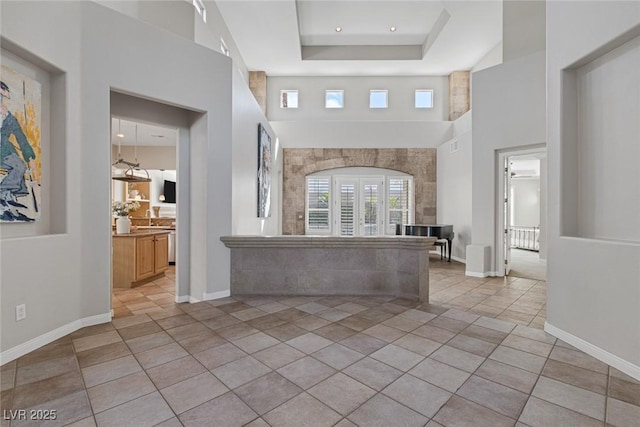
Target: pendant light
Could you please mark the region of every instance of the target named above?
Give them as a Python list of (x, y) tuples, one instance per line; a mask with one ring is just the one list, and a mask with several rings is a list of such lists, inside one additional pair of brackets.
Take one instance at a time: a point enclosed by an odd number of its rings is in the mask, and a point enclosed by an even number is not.
[[(158, 199), (159, 199), (160, 202), (164, 202), (165, 201), (164, 188), (161, 194), (160, 194)], [(164, 169), (160, 169), (160, 170), (162, 174), (162, 180), (164, 186)]]
[[(151, 182), (149, 172), (145, 169), (140, 167), (140, 165), (137, 159), (137, 142), (138, 138), (137, 129), (137, 122), (135, 126), (134, 161), (135, 162), (130, 162), (123, 159), (121, 153), (121, 140), (124, 136), (121, 132), (120, 125), (121, 127), (121, 120), (119, 119), (119, 131), (117, 135), (119, 137), (118, 148), (118, 159), (111, 166), (122, 165), (128, 166), (123, 175), (118, 175), (112, 176), (112, 179), (127, 182)], [(141, 176), (141, 174), (136, 174), (135, 171), (143, 171), (147, 176)]]

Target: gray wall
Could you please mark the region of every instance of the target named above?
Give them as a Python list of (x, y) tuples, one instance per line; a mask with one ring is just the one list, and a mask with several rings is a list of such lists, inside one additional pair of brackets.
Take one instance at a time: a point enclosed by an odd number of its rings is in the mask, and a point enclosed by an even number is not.
[(540, 52), (474, 73), (472, 93), (473, 106), (472, 135), (473, 139), (472, 152), (472, 180), (473, 184), (472, 197), (472, 244), (491, 246), (490, 272), (486, 272), (495, 275), (499, 270), (496, 259), (497, 237), (496, 225), (497, 181), (499, 175), (497, 161), (498, 152), (528, 148), (545, 143), (546, 139), (545, 112), (545, 52)]
[[(259, 235), (265, 234), (275, 235), (279, 234), (280, 216), (280, 179), (282, 175), (282, 150), (277, 137), (266, 119), (252, 93), (238, 73), (233, 74), (233, 156), (234, 162), (232, 182), (233, 217), (232, 226), (232, 234)], [(258, 218), (257, 214), (258, 170), (258, 122), (266, 127), (271, 137), (272, 153), (271, 217), (267, 218)]]
[(545, 49), (545, 20), (546, 0), (505, 0), (503, 3), (503, 58), (504, 62), (510, 61)]
[[(547, 330), (622, 370), (640, 380), (640, 245), (621, 241), (574, 237), (577, 227), (575, 214), (580, 205), (575, 188), (581, 168), (586, 167), (587, 178), (600, 180), (598, 173), (611, 173), (630, 178), (620, 189), (610, 188), (614, 192), (620, 190), (611, 209), (638, 209), (638, 205), (629, 201), (638, 190), (637, 165), (637, 153), (640, 136), (637, 119), (640, 115), (638, 101), (638, 84), (626, 88), (626, 95), (620, 95), (613, 83), (609, 106), (624, 105), (629, 98), (637, 100), (632, 112), (633, 122), (604, 121), (602, 116), (596, 116), (597, 108), (587, 114), (601, 131), (599, 164), (594, 168), (579, 163), (577, 156), (568, 156), (578, 143), (577, 134), (586, 129), (577, 127), (576, 115), (562, 108), (577, 105), (576, 94), (562, 85), (563, 69), (585, 63), (580, 60), (595, 52), (600, 56), (631, 37), (640, 35), (640, 2), (594, 2), (548, 2), (547, 7), (548, 142), (549, 232)], [(608, 146), (612, 136), (617, 134), (619, 125), (627, 132), (624, 142), (627, 154), (619, 155), (617, 142), (611, 151)], [(608, 73), (593, 78), (593, 87), (612, 84), (616, 77)], [(638, 78), (637, 53), (635, 65), (625, 72)], [(620, 170), (619, 165), (629, 165), (629, 161), (636, 164), (632, 171)], [(625, 40), (618, 38), (627, 33)]]
[[(464, 261), (466, 257), (466, 245), (471, 244), (472, 198), (472, 133), (471, 128), (472, 112), (468, 112), (453, 123), (454, 138), (437, 147), (437, 223), (454, 225), (455, 238), (452, 243), (452, 257)], [(458, 151), (451, 152), (451, 146), (453, 142), (457, 143)]]
[[(267, 77), (267, 115), (284, 148), (330, 148), (334, 147), (363, 148), (434, 148), (451, 137), (451, 124), (448, 120), (448, 77), (337, 77)], [(414, 93), (416, 89), (434, 89), (434, 109), (414, 109)], [(329, 89), (344, 89), (345, 107), (341, 109), (325, 109), (325, 91)], [(387, 109), (369, 109), (369, 89), (385, 89), (389, 91)], [(299, 91), (299, 109), (283, 109), (279, 107), (280, 90), (294, 89)]]
[[(208, 266), (206, 271), (192, 271), (192, 296), (215, 293), (229, 288), (229, 252), (217, 238), (231, 232), (232, 134), (231, 101), (231, 63), (229, 59), (168, 32), (156, 29), (93, 3), (65, 2), (2, 2), (3, 48), (11, 47), (14, 54), (42, 60), (65, 73), (67, 103), (62, 105), (66, 114), (63, 124), (68, 129), (61, 139), (65, 141), (67, 208), (63, 219), (68, 225), (66, 234), (47, 234), (29, 238), (17, 238), (4, 241), (0, 250), (2, 271), (2, 339), (0, 343), (3, 352), (29, 340), (75, 323), (80, 319), (107, 314), (110, 308), (110, 251), (111, 243), (109, 194), (110, 186), (110, 89), (114, 89), (198, 111), (199, 119), (192, 119), (190, 140), (191, 198), (191, 243), (203, 255), (202, 264)], [(14, 319), (14, 306), (26, 302), (29, 318), (18, 323)], [(180, 56), (181, 61), (167, 61), (168, 56)], [(190, 78), (179, 78), (186, 70)], [(207, 212), (208, 204), (216, 206)]]

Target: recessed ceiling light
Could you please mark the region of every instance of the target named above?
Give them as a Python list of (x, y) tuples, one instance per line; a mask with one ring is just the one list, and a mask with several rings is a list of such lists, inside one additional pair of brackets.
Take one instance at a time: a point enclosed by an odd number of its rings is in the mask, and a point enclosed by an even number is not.
[(341, 32), (342, 31), (342, 27), (339, 26), (335, 28), (336, 33), (337, 32)]
[(391, 32), (396, 32), (397, 28), (395, 26), (391, 26), (389, 30)]
[(123, 138), (126, 136), (122, 133), (117, 133), (116, 136), (118, 138)]
[(157, 134), (151, 134), (151, 137), (158, 138), (163, 138), (167, 137), (165, 135)]

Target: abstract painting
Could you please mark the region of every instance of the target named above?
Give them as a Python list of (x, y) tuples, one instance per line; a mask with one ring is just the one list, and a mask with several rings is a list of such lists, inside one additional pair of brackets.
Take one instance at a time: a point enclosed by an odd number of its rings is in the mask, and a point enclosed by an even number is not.
[(272, 155), (271, 138), (263, 124), (259, 124), (258, 129), (258, 218), (265, 218), (270, 217), (271, 181)]
[(41, 196), (42, 180), (41, 157), (41, 85), (37, 81), (3, 65), (0, 72), (0, 94), (1, 108), (0, 149), (0, 222), (31, 222), (39, 220), (41, 212)]

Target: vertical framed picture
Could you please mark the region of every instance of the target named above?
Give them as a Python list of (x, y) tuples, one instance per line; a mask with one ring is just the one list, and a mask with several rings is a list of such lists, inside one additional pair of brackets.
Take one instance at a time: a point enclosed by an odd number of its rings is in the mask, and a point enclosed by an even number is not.
[(15, 222), (31, 222), (39, 220), (41, 212), (41, 192), (42, 182), (41, 159), (41, 84), (37, 81), (3, 65), (0, 72), (1, 125), (0, 132), (0, 222), (6, 223)]
[(258, 187), (258, 218), (265, 218), (270, 217), (271, 213), (271, 208), (270, 204), (271, 198), (271, 182), (272, 160), (272, 151), (271, 138), (265, 127), (261, 123), (258, 126)]

